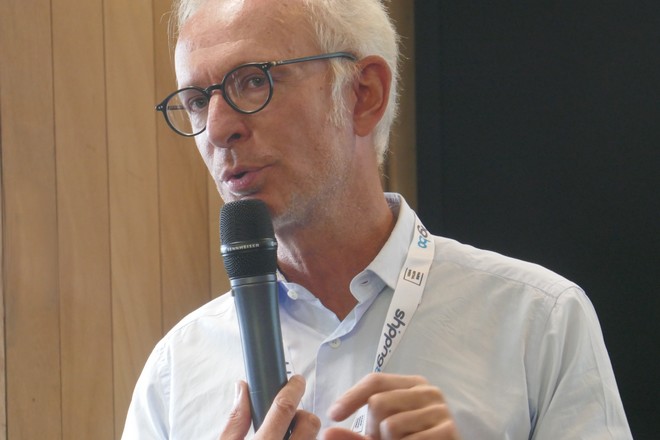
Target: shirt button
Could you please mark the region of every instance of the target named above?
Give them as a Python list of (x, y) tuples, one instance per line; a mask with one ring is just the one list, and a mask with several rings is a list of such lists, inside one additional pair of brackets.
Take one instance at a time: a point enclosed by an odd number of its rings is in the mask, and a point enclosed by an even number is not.
[(331, 348), (336, 349), (341, 345), (341, 339), (339, 338), (335, 338), (337, 339), (331, 340), (329, 344)]
[(298, 293), (293, 290), (289, 290), (287, 293), (290, 298), (294, 300), (297, 300), (298, 298)]

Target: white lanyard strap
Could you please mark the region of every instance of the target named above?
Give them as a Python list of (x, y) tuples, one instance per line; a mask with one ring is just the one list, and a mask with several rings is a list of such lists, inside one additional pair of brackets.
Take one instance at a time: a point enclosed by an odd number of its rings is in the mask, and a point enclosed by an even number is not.
[[(430, 267), (434, 257), (434, 242), (420, 220), (416, 217), (413, 235), (405, 262), (399, 276), (386, 317), (375, 356), (373, 371), (382, 372), (398, 345), (421, 301), (425, 285), (428, 278)], [(366, 427), (367, 407), (366, 405), (358, 411), (352, 426), (352, 430), (364, 434)]]

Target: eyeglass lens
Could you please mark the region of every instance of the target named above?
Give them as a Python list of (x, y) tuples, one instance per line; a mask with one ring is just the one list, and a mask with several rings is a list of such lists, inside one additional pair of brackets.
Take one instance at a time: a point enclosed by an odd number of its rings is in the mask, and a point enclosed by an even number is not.
[[(271, 92), (271, 84), (265, 71), (257, 65), (246, 65), (238, 68), (228, 74), (225, 78), (222, 85), (225, 99), (235, 109), (244, 113), (251, 113), (261, 110), (268, 102)], [(170, 123), (177, 131), (187, 134), (195, 134), (203, 131), (206, 125), (208, 114), (208, 108), (211, 92), (196, 88), (188, 88), (180, 91), (174, 95), (167, 101), (166, 108), (167, 117)]]

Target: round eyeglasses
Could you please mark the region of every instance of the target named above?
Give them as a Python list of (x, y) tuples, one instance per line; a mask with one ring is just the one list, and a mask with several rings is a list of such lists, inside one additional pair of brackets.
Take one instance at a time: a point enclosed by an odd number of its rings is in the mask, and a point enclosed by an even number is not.
[(206, 128), (208, 113), (208, 107), (213, 91), (220, 90), (225, 101), (235, 110), (240, 113), (247, 114), (257, 113), (268, 105), (273, 95), (273, 79), (270, 72), (271, 68), (278, 66), (316, 60), (322, 60), (334, 58), (346, 58), (356, 62), (357, 57), (347, 52), (335, 52), (293, 59), (258, 63), (250, 63), (241, 65), (228, 72), (219, 84), (213, 84), (206, 88), (191, 86), (183, 88), (172, 93), (156, 106), (156, 110), (162, 112), (167, 123), (175, 132), (181, 135), (191, 137), (202, 133)]

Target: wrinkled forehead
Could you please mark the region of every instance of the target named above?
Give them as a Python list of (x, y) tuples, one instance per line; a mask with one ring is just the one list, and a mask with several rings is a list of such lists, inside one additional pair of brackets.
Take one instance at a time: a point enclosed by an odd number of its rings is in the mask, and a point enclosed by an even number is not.
[(219, 81), (226, 72), (240, 64), (248, 62), (277, 60), (315, 54), (318, 50), (317, 40), (310, 21), (300, 0), (207, 0), (190, 17), (181, 28), (175, 51), (175, 70), (178, 83), (182, 86)]
[(189, 52), (222, 42), (231, 43), (232, 41), (249, 40), (268, 42), (287, 36), (293, 41), (297, 38), (309, 39), (313, 34), (309, 21), (305, 15), (301, 0), (202, 0), (180, 29), (176, 47), (177, 51)]

